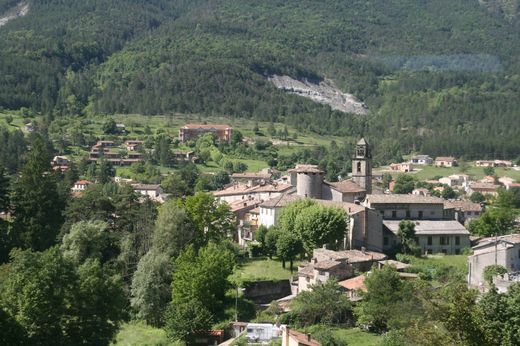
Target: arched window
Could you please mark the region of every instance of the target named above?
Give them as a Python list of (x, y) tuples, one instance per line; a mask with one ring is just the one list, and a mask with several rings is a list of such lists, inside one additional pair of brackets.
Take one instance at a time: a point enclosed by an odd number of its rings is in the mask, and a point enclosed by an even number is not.
[(361, 162), (357, 162), (357, 173), (361, 173)]

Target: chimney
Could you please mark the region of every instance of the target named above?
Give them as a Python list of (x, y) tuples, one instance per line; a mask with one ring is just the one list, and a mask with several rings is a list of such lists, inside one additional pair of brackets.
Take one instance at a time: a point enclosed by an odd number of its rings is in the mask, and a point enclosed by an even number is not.
[(311, 334), (307, 333), (307, 341), (309, 341), (310, 343), (311, 339)]
[(366, 254), (366, 248), (365, 247), (361, 247), (361, 250), (363, 254)]

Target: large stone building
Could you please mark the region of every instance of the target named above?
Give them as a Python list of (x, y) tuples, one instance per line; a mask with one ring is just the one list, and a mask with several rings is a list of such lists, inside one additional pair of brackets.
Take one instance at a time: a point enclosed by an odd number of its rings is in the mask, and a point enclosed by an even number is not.
[(444, 200), (436, 197), (427, 196), (395, 194), (396, 195), (368, 195), (364, 202), (365, 206), (376, 210), (383, 219), (383, 247), (385, 251), (390, 251), (399, 244), (398, 232), (399, 224), (403, 219), (415, 223), (416, 241), (423, 253), (434, 253), (457, 254), (462, 253), (463, 249), (470, 247), (469, 233), (462, 224), (455, 220), (455, 208), (445, 206)]
[(191, 140), (195, 140), (206, 133), (213, 133), (219, 140), (229, 142), (231, 141), (232, 133), (232, 127), (225, 125), (216, 125), (194, 124), (189, 124), (182, 126), (179, 130), (179, 141), (183, 142)]

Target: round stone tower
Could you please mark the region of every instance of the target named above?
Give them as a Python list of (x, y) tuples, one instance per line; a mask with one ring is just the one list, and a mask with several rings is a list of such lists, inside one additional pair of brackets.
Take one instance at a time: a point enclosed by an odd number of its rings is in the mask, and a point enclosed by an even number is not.
[(322, 195), (323, 177), (324, 172), (320, 170), (318, 166), (314, 165), (297, 165), (296, 168), (289, 170), (289, 173), (296, 174), (296, 183), (297, 195), (308, 197), (308, 198), (321, 199)]

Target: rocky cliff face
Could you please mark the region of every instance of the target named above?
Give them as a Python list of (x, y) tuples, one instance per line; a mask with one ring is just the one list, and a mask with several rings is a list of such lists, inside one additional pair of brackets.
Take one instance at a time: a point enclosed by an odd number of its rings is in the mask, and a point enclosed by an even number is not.
[(287, 76), (272, 75), (268, 78), (276, 87), (290, 93), (311, 99), (312, 100), (319, 103), (329, 105), (332, 109), (347, 113), (361, 115), (365, 115), (368, 113), (368, 109), (364, 103), (360, 101), (353, 95), (343, 92), (337, 88), (333, 81), (326, 79), (321, 81), (317, 84), (307, 80), (297, 80)]
[(23, 1), (21, 1), (18, 5), (4, 14), (0, 14), (0, 27), (4, 26), (6, 24), (10, 21), (17, 18), (25, 16), (28, 13), (29, 9), (29, 4)]

